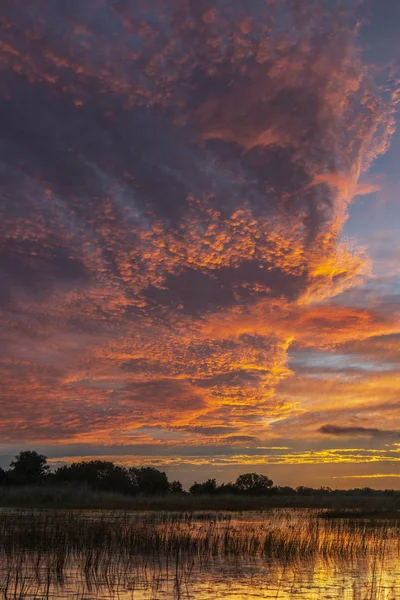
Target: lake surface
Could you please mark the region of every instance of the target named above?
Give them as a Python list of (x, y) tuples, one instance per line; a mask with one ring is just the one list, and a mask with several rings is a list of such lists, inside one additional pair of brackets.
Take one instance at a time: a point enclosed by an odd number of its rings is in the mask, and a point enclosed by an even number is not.
[(286, 509), (257, 513), (122, 513), (78, 511), (6, 511), (0, 512), (0, 596), (6, 599), (129, 600), (181, 599), (185, 598), (238, 600), (242, 599), (373, 600), (394, 600), (400, 598), (400, 521), (369, 519), (326, 519), (315, 511)]

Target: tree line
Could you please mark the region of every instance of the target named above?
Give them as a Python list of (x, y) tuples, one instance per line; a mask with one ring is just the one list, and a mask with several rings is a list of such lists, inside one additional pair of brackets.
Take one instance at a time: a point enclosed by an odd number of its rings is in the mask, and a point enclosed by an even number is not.
[(287, 486), (274, 486), (272, 480), (265, 475), (252, 472), (240, 475), (235, 482), (225, 483), (218, 485), (216, 479), (209, 479), (201, 483), (194, 482), (187, 493), (179, 480), (169, 481), (166, 473), (153, 467), (126, 467), (117, 465), (110, 461), (98, 460), (76, 462), (60, 467), (51, 472), (46, 456), (35, 451), (22, 451), (12, 461), (8, 470), (0, 469), (0, 485), (5, 486), (38, 485), (45, 484), (86, 486), (97, 491), (116, 492), (128, 495), (142, 494), (147, 495), (179, 494), (206, 495), (228, 494), (233, 495), (246, 494), (254, 496), (276, 494), (285, 496), (330, 495), (340, 494), (355, 495), (393, 495), (397, 493), (393, 490), (374, 490), (368, 487), (345, 490), (333, 490), (328, 487), (314, 488), (303, 486), (295, 488)]

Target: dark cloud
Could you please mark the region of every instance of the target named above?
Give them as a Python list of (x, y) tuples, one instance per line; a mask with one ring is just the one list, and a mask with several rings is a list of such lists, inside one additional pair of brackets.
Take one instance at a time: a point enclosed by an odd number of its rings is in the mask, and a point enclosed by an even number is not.
[(234, 427), (225, 426), (221, 425), (222, 426), (201, 426), (185, 427), (184, 429), (187, 431), (204, 435), (218, 435), (225, 434), (233, 432), (238, 429)]
[(400, 432), (398, 431), (383, 430), (378, 428), (368, 428), (357, 426), (341, 426), (331, 425), (327, 424), (322, 426), (318, 429), (319, 432), (327, 435), (338, 436), (349, 436), (347, 437), (358, 436), (383, 437), (393, 436), (400, 437)]
[(224, 439), (228, 442), (233, 443), (242, 443), (240, 442), (247, 443), (252, 443), (257, 442), (258, 438), (256, 436), (236, 435), (230, 435), (232, 436), (228, 436)]
[[(151, 286), (138, 282), (145, 297), (174, 309), (181, 303), (187, 313), (205, 312), (215, 305), (232, 306), (242, 284), (264, 286), (264, 295), (295, 297), (305, 288), (308, 266), (303, 260), (296, 270), (277, 263), (273, 246), (264, 255), (257, 243), (265, 218), (270, 225), (284, 211), (293, 221), (302, 220), (303, 231), (298, 242), (309, 245), (320, 235), (332, 216), (334, 193), (327, 185), (313, 182), (316, 172), (338, 170), (331, 158), (338, 139), (332, 135), (327, 94), (328, 79), (344, 66), (337, 48), (341, 33), (324, 31), (325, 23), (314, 16), (314, 30), (309, 35), (310, 51), (303, 50), (294, 36), (278, 57), (272, 48), (262, 47), (261, 29), (255, 19), (274, 19), (274, 9), (254, 8), (254, 13), (217, 2), (215, 20), (208, 21), (200, 7), (175, 1), (151, 17), (145, 3), (126, 3), (123, 9), (106, 2), (101, 8), (94, 0), (73, 12), (63, 3), (43, 0), (26, 15), (26, 7), (19, 3), (3, 8), (5, 20), (6, 95), (0, 108), (4, 121), (3, 142), (8, 151), (5, 170), (28, 180), (18, 216), (36, 215), (46, 231), (47, 253), (77, 253), (85, 263), (88, 243), (97, 248), (97, 264), (129, 289), (129, 280), (123, 266), (135, 276), (140, 269)], [(234, 230), (229, 231), (229, 222), (240, 209), (242, 250), (236, 258)], [(172, 248), (192, 230), (193, 260), (188, 260), (185, 244), (177, 257)], [(143, 254), (150, 253), (156, 261), (162, 235), (166, 254), (155, 274)], [(318, 56), (329, 58), (329, 69), (311, 72), (311, 65)], [(202, 236), (212, 220), (213, 234), (204, 238), (210, 248), (203, 261)], [(241, 33), (241, 18), (252, 17), (251, 34)], [(222, 237), (227, 238), (226, 257), (222, 262), (217, 248)], [(35, 278), (55, 276), (44, 264), (35, 273)], [(31, 222), (30, 246), (38, 243), (38, 228)], [(12, 202), (17, 182), (15, 177), (5, 189)], [(253, 233), (246, 230), (255, 218), (260, 223)], [(168, 26), (174, 32), (171, 41), (164, 36)], [(47, 202), (40, 187), (52, 190)], [(50, 235), (54, 224), (65, 231)], [(159, 228), (159, 235), (148, 235), (149, 228)], [(98, 58), (107, 55), (102, 69)], [(343, 45), (349, 45), (349, 37), (344, 34)], [(248, 235), (256, 235), (254, 248)], [(218, 43), (213, 51), (210, 38)], [(60, 207), (65, 221), (60, 224)]]

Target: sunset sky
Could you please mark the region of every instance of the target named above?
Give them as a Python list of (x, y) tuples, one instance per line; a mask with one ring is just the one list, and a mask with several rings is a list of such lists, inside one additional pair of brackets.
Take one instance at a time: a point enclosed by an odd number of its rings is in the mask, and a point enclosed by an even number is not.
[(400, 487), (400, 131), (396, 132), (400, 94), (400, 1), (389, 0), (1, 0), (0, 11), (0, 462), (5, 467), (17, 451), (30, 448), (46, 453), (52, 464), (101, 456), (126, 464), (155, 465), (186, 484), (212, 476), (225, 482), (248, 470), (268, 474), (277, 484), (343, 487)]

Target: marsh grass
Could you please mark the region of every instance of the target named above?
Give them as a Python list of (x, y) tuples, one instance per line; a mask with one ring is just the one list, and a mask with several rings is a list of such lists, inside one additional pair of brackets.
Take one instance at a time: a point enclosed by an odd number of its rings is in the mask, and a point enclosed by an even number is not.
[(129, 496), (113, 492), (98, 492), (87, 487), (83, 486), (74, 486), (30, 485), (28, 486), (0, 487), (0, 507), (43, 508), (63, 508), (67, 509), (71, 508), (84, 509), (125, 510), (132, 509), (135, 499)]
[[(288, 560), (313, 556), (359, 556), (371, 551), (375, 554), (384, 547), (391, 533), (392, 541), (399, 543), (396, 526), (384, 520), (374, 518), (320, 519), (321, 512), (307, 513), (306, 519), (300, 512), (274, 511), (263, 513), (243, 522), (226, 513), (131, 513), (80, 511), (39, 511), (6, 511), (0, 514), (0, 553), (10, 556), (24, 552), (56, 556), (58, 565), (64, 565), (69, 556), (84, 556), (86, 561), (95, 554), (102, 561), (117, 557), (125, 559), (134, 556), (193, 556), (205, 558), (215, 556), (262, 557)], [(328, 518), (330, 513), (321, 513)]]
[[(12, 598), (45, 597), (49, 590), (62, 587), (66, 574), (81, 582), (84, 589), (99, 588), (113, 590), (122, 587), (133, 590), (139, 584), (156, 589), (167, 579), (173, 578), (175, 589), (181, 589), (190, 579), (193, 570), (206, 569), (221, 559), (239, 566), (255, 560), (290, 565), (306, 560), (336, 560), (353, 561), (370, 556), (384, 558), (388, 550), (399, 553), (398, 527), (387, 521), (364, 519), (320, 519), (318, 512), (309, 512), (305, 518), (301, 511), (271, 511), (254, 515), (244, 522), (228, 513), (157, 513), (153, 512), (143, 513), (20, 510), (0, 512), (0, 592), (5, 599)], [(34, 585), (41, 591), (33, 594)]]
[(18, 486), (10, 487), (0, 486), (0, 507), (40, 508), (91, 509), (145, 511), (145, 510), (166, 511), (245, 511), (264, 510), (270, 508), (328, 508), (336, 511), (354, 509), (368, 511), (395, 511), (400, 509), (400, 496), (349, 495), (345, 494), (325, 495), (301, 495), (289, 496), (279, 495), (254, 496), (242, 495), (192, 495), (187, 493), (152, 496), (141, 495), (131, 496), (113, 492), (104, 492), (96, 491), (84, 486), (44, 485), (34, 486)]

